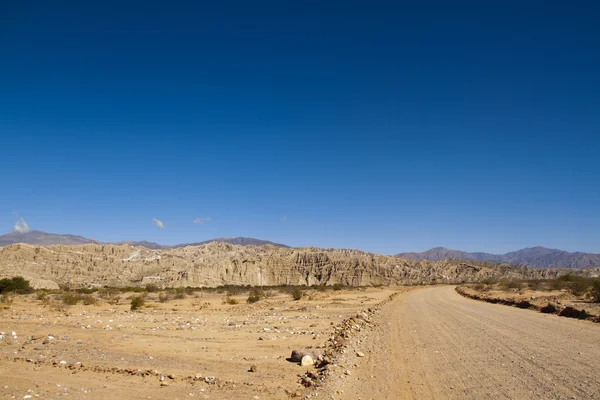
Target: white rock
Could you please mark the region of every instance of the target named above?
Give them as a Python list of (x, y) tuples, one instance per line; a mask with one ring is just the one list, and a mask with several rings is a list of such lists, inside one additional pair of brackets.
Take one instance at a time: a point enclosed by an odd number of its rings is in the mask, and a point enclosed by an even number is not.
[(301, 362), (301, 366), (312, 366), (314, 363), (314, 361), (310, 355), (306, 355), (302, 358)]
[(365, 355), (363, 352), (357, 351), (356, 354), (358, 357), (364, 357)]

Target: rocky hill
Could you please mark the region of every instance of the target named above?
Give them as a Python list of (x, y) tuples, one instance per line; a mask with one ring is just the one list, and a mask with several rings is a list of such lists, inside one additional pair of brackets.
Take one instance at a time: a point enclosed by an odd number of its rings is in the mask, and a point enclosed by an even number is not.
[(235, 238), (216, 238), (200, 242), (179, 244), (172, 247), (178, 247), (197, 246), (214, 242), (227, 243), (237, 245), (252, 245), (256, 246), (269, 245), (288, 248), (289, 246), (282, 244), (269, 241), (252, 238), (244, 237), (237, 237)]
[(82, 244), (95, 243), (94, 240), (85, 238), (81, 236), (66, 234), (61, 234), (49, 233), (37, 230), (27, 230), (29, 231), (22, 232), (14, 231), (0, 236), (0, 246), (5, 246), (18, 243), (36, 244), (43, 245), (54, 245), (58, 244), (71, 245), (77, 245)]
[(272, 245), (278, 247), (290, 247), (286, 245), (269, 241), (246, 237), (224, 238), (216, 238), (200, 242), (192, 243), (184, 243), (173, 246), (158, 244), (160, 243), (145, 241), (125, 241), (106, 243), (75, 235), (49, 233), (37, 230), (28, 230), (23, 232), (15, 231), (0, 236), (0, 247), (18, 243), (46, 245), (45, 246), (62, 244), (65, 245), (74, 245), (94, 243), (101, 244), (129, 245), (138, 247), (138, 246), (156, 250), (174, 247), (179, 247), (196, 246), (214, 242), (228, 243), (238, 245), (252, 245), (256, 246), (267, 245)]
[(589, 267), (600, 266), (600, 254), (576, 252), (569, 252), (550, 248), (538, 247), (527, 248), (516, 251), (503, 254), (494, 254), (477, 252), (472, 253), (438, 247), (421, 253), (401, 253), (396, 255), (397, 257), (421, 260), (439, 261), (445, 259), (476, 260), (519, 265), (524, 265), (535, 268), (585, 268)]
[(500, 265), (478, 266), (452, 260), (433, 261), (404, 259), (350, 250), (308, 248), (296, 249), (271, 246), (243, 246), (214, 242), (203, 245), (161, 250), (153, 250), (139, 247), (91, 244), (72, 246), (42, 246), (23, 244), (12, 245), (0, 248), (0, 277), (21, 275), (35, 282), (38, 286), (51, 287), (72, 282), (74, 268), (77, 268), (77, 283), (93, 286), (121, 286), (155, 284), (163, 287), (238, 285), (329, 285), (338, 284), (358, 286), (365, 285), (456, 283), (475, 281), (490, 277), (523, 278), (538, 278), (555, 277), (565, 272), (558, 269), (533, 269), (522, 266)]

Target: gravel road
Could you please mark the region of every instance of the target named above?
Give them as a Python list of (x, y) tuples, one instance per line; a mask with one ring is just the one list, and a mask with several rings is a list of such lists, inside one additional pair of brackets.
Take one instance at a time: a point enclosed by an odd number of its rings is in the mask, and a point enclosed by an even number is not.
[(600, 324), (576, 320), (467, 299), (456, 293), (452, 286), (415, 290), (393, 303), (382, 313), (380, 326), (360, 343), (369, 356), (361, 360), (350, 378), (333, 383), (329, 393), (335, 398), (392, 399), (600, 399)]

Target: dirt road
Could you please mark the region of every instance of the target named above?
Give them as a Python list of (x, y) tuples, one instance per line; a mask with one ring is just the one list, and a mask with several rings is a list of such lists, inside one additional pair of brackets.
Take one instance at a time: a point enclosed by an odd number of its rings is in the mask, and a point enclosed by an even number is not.
[(378, 329), (354, 344), (357, 350), (365, 350), (367, 356), (359, 360), (349, 355), (342, 362), (344, 367), (357, 363), (349, 376), (339, 376), (323, 394), (337, 398), (392, 399), (600, 399), (600, 325), (501, 305), (490, 304), (465, 298), (457, 294), (452, 287), (434, 287), (414, 291), (392, 304), (382, 313)]

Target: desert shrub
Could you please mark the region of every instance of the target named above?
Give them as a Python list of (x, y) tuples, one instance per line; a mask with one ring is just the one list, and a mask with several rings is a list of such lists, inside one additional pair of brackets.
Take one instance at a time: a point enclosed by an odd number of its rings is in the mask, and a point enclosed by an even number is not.
[(19, 291), (23, 293), (27, 293), (32, 290), (30, 286), (29, 281), (25, 280), (23, 277), (17, 276), (18, 277), (0, 279), (0, 293), (5, 293), (15, 291)]
[(166, 292), (160, 292), (158, 298), (160, 303), (164, 303), (168, 302), (171, 298), (170, 294)]
[(133, 296), (131, 299), (131, 305), (130, 309), (133, 311), (138, 309), (142, 307), (145, 303), (145, 300), (143, 296)]
[(98, 294), (101, 298), (108, 299), (119, 295), (120, 294), (120, 290), (116, 288), (102, 288), (98, 293)]
[(484, 279), (479, 283), (481, 283), (485, 285), (493, 285), (497, 283), (498, 282), (497, 278), (493, 277), (488, 277)]
[(120, 292), (124, 293), (131, 292), (136, 293), (140, 293), (145, 292), (145, 288), (140, 287), (136, 287), (129, 286), (125, 287), (119, 288)]
[(502, 281), (500, 284), (504, 289), (509, 290), (516, 289), (520, 290), (524, 288), (524, 284), (522, 282), (514, 280), (509, 280), (507, 281)]
[(42, 290), (41, 291), (37, 291), (36, 294), (37, 299), (43, 302), (48, 297), (48, 293), (46, 291)]
[(544, 313), (551, 314), (557, 313), (558, 309), (553, 304), (549, 303), (549, 304), (545, 306), (540, 309), (540, 312)]
[(5, 295), (0, 296), (0, 303), (2, 304), (9, 305), (13, 303), (13, 297), (7, 294), (3, 294)]
[(600, 303), (600, 278), (599, 278), (592, 280), (592, 287), (591, 291), (592, 301)]
[(334, 291), (339, 291), (343, 289), (343, 285), (342, 285), (338, 283), (337, 283), (332, 286), (334, 287), (332, 287)]
[(303, 292), (299, 287), (295, 287), (293, 291), (292, 292), (292, 298), (297, 301), (301, 299), (302, 298), (304, 293)]
[(185, 288), (176, 288), (174, 291), (174, 298), (177, 299), (182, 300), (180, 299), (185, 299), (186, 295), (186, 291)]
[(251, 288), (247, 301), (249, 303), (254, 303), (260, 301), (264, 296), (262, 289), (258, 288), (253, 288), (252, 290)]
[(194, 294), (195, 289), (193, 287), (189, 286), (187, 286), (186, 288), (185, 286), (184, 292), (185, 294), (190, 295), (190, 296)]
[(232, 305), (240, 304), (238, 303), (240, 302), (236, 299), (232, 297), (228, 296), (227, 295), (224, 302), (227, 304)]
[(485, 287), (484, 284), (480, 283), (478, 284), (477, 284), (473, 286), (474, 290), (479, 291), (483, 291)]
[(145, 288), (146, 291), (150, 293), (154, 293), (159, 291), (160, 290), (158, 286), (155, 284), (147, 284)]
[(67, 305), (76, 305), (81, 299), (79, 295), (74, 293), (65, 293), (62, 297), (62, 302)]
[(541, 280), (529, 280), (531, 281), (527, 281), (527, 285), (530, 289), (538, 291), (539, 290), (543, 289), (543, 285)]
[(98, 302), (96, 298), (93, 295), (89, 294), (83, 294), (85, 295), (80, 295), (80, 299), (83, 303), (85, 305), (96, 305)]
[(76, 292), (82, 294), (92, 294), (96, 292), (98, 290), (94, 288), (79, 288), (81, 289), (77, 289)]
[(587, 292), (591, 285), (591, 281), (583, 277), (577, 276), (573, 276), (570, 281), (568, 285), (569, 290), (573, 295), (578, 297), (583, 296)]
[(561, 290), (565, 288), (565, 286), (566, 286), (564, 281), (559, 279), (555, 279), (550, 281), (550, 289), (553, 290)]

